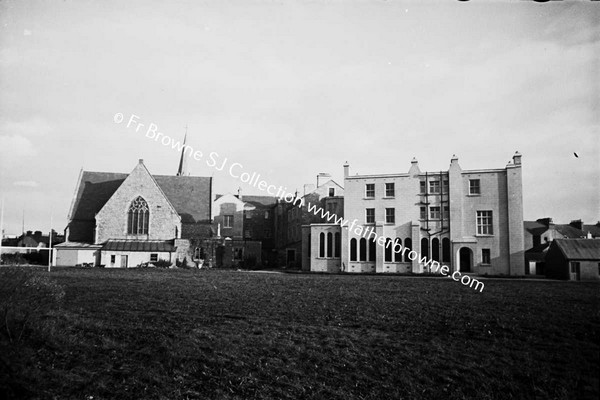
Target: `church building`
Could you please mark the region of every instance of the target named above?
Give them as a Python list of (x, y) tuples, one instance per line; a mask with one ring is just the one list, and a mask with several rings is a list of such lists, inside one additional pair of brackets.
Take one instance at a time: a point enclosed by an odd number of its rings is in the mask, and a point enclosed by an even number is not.
[(56, 246), (55, 265), (88, 265), (126, 268), (162, 261), (170, 264), (198, 262), (207, 256), (213, 234), (211, 227), (211, 204), (212, 178), (184, 176), (181, 165), (177, 176), (152, 175), (141, 160), (129, 174), (103, 172), (81, 171), (68, 216), (68, 224), (65, 230), (65, 243)]

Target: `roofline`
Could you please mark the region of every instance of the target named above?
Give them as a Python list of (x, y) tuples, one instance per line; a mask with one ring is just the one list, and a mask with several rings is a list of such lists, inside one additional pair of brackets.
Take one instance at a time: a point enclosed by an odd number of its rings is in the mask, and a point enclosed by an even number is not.
[(70, 222), (72, 219), (75, 203), (81, 184), (83, 172), (84, 172), (83, 167), (80, 168), (79, 176), (75, 189), (75, 190), (71, 203), (68, 214), (67, 219)]
[[(159, 191), (163, 196), (164, 197), (174, 213), (179, 219), (181, 223), (181, 219), (182, 220), (180, 215), (176, 208), (173, 205), (153, 176), (149, 171), (143, 162), (141, 162), (141, 164), (152, 180)], [(131, 174), (131, 173), (127, 176), (126, 180), (128, 179)]]

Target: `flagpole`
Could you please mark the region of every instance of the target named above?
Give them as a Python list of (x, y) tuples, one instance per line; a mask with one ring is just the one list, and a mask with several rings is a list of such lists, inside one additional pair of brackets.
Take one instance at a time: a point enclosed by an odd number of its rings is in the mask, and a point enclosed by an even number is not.
[(4, 233), (3, 223), (4, 205), (4, 198), (2, 198), (2, 200), (0, 208), (0, 264), (1, 266), (2, 254), (2, 244)]
[(52, 258), (53, 253), (52, 250), (52, 236), (53, 228), (52, 230), (53, 220), (53, 216), (51, 213), (50, 224), (49, 243), (49, 250), (48, 256), (49, 254), (48, 267), (48, 272), (52, 271), (51, 270)]

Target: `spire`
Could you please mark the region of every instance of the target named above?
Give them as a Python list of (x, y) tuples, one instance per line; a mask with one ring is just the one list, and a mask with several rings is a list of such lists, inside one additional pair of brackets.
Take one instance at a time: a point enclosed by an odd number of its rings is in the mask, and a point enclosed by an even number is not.
[(187, 168), (187, 160), (185, 157), (186, 144), (187, 134), (187, 124), (186, 126), (186, 131), (184, 137), (183, 145), (181, 153), (181, 156), (177, 173), (177, 176), (184, 176), (188, 175)]

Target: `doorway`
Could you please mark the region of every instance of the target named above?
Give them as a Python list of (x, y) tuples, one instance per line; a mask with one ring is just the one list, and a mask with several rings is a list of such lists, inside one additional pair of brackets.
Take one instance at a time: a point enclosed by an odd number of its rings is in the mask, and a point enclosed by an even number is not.
[(471, 272), (472, 266), (472, 250), (466, 247), (464, 247), (459, 250), (459, 271), (462, 272)]
[(128, 256), (126, 255), (121, 255), (121, 268), (128, 268)]

